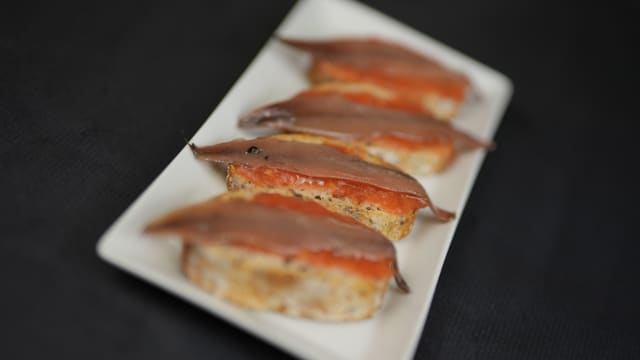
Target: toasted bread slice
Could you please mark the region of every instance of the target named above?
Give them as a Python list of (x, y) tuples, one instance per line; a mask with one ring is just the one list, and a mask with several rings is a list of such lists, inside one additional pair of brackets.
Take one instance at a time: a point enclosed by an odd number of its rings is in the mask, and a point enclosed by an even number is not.
[(375, 106), (412, 112), (433, 116), (437, 119), (443, 121), (451, 121), (459, 111), (464, 101), (464, 96), (461, 98), (445, 95), (438, 92), (417, 87), (403, 86), (395, 81), (381, 80), (373, 76), (370, 78), (359, 74), (349, 67), (331, 63), (324, 60), (314, 60), (309, 71), (309, 78), (313, 84), (321, 90), (338, 91), (353, 100)]
[(149, 224), (145, 231), (154, 234), (173, 234), (183, 237), (182, 270), (194, 284), (214, 295), (246, 308), (275, 311), (292, 316), (331, 321), (343, 321), (363, 319), (372, 316), (381, 305), (391, 278), (395, 277), (400, 290), (409, 291), (398, 271), (393, 245), (381, 235), (352, 220), (330, 212), (315, 203), (290, 197), (239, 191), (226, 193), (207, 202), (177, 210)]
[(309, 74), (310, 80), (316, 84), (332, 83), (331, 86), (354, 98), (374, 105), (433, 115), (439, 119), (449, 121), (455, 116), (465, 98), (470, 82), (463, 74), (448, 68), (424, 55), (396, 43), (374, 38), (346, 38), (322, 41), (313, 41), (293, 39), (280, 39), (286, 44), (312, 53), (313, 59)]
[(375, 139), (367, 141), (342, 141), (323, 136), (292, 133), (273, 135), (278, 139), (327, 145), (345, 149), (349, 153), (355, 155), (368, 162), (379, 165), (398, 169), (415, 176), (426, 176), (443, 171), (455, 159), (457, 151), (454, 143), (450, 141), (433, 141), (426, 144), (419, 145), (407, 144), (401, 141), (394, 141), (394, 139)]
[(431, 202), (425, 190), (414, 178), (399, 170), (367, 162), (349, 153), (334, 147), (315, 143), (294, 141), (298, 138), (312, 139), (312, 137), (295, 135), (281, 135), (250, 140), (240, 140), (204, 147), (191, 146), (197, 158), (227, 165), (227, 187), (231, 190), (245, 189), (257, 192), (266, 192), (301, 197), (318, 203), (329, 209), (351, 217), (365, 225), (379, 231), (392, 240), (399, 240), (409, 233), (419, 209), (428, 205), (439, 220), (448, 221), (456, 215), (437, 207)]
[(349, 216), (367, 226), (378, 231), (388, 238), (393, 241), (399, 240), (405, 237), (410, 233), (417, 214), (417, 208), (392, 212), (382, 207), (374, 201), (369, 200), (364, 196), (338, 196), (335, 188), (327, 190), (326, 183), (321, 185), (316, 181), (297, 177), (297, 181), (288, 181), (288, 176), (276, 170), (263, 169), (257, 170), (240, 165), (228, 164), (226, 182), (228, 190), (246, 190), (261, 193), (272, 193), (287, 196), (292, 196), (315, 202), (332, 211)]
[[(266, 127), (287, 132), (308, 134), (324, 137), (316, 142), (345, 147), (348, 151), (368, 161), (380, 164), (388, 163), (412, 175), (428, 175), (442, 170), (455, 159), (457, 153), (477, 149), (490, 149), (494, 144), (478, 140), (449, 124), (435, 120), (431, 117), (394, 110), (383, 109), (355, 102), (339, 94), (310, 89), (290, 99), (264, 106), (242, 116), (239, 120), (239, 126), (244, 128), (259, 127)], [(372, 158), (364, 156), (364, 153), (377, 156)], [(327, 136), (338, 140), (329, 140)], [(379, 156), (385, 161), (380, 162)]]
[(292, 316), (329, 321), (346, 321), (370, 318), (381, 306), (388, 284), (388, 279), (378, 279), (360, 276), (343, 270), (317, 266), (300, 261), (290, 260), (284, 257), (225, 245), (209, 245), (205, 246), (184, 246), (182, 270), (193, 283), (212, 294), (239, 305), (252, 309), (273, 311)]
[(424, 176), (443, 171), (455, 159), (457, 151), (455, 144), (449, 141), (433, 141), (423, 145), (411, 145), (391, 139), (380, 139), (365, 141), (343, 141), (324, 136), (294, 133), (272, 135), (276, 139), (326, 145), (342, 149), (347, 153), (355, 155), (368, 162), (386, 167), (395, 168), (416, 176)]

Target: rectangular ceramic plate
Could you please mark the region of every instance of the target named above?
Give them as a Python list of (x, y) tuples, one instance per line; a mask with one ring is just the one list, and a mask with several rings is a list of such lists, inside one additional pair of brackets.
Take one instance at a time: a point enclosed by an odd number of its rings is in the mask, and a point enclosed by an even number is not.
[[(442, 266), (458, 220), (443, 224), (433, 221), (429, 212), (421, 213), (410, 236), (397, 244), (398, 258), (401, 270), (413, 291), (407, 295), (395, 291), (392, 286), (380, 310), (372, 319), (349, 323), (329, 323), (291, 318), (277, 314), (245, 310), (212, 297), (188, 282), (179, 269), (180, 246), (177, 241), (161, 240), (143, 235), (141, 230), (150, 220), (175, 208), (212, 197), (225, 191), (224, 178), (193, 158), (186, 146), (150, 186), (123, 214), (102, 237), (98, 244), (98, 254), (109, 262), (155, 284), (277, 346), (297, 356), (318, 359), (407, 359), (413, 355), (428, 311)], [(275, 32), (280, 35), (302, 38), (325, 38), (345, 36), (376, 35), (409, 45), (468, 75), (473, 82), (479, 97), (467, 103), (455, 121), (456, 125), (484, 139), (492, 137), (511, 95), (511, 83), (504, 76), (426, 36), (361, 4), (346, 0), (302, 0), (294, 8)], [(254, 137), (256, 133), (236, 129), (236, 120), (240, 114), (270, 102), (285, 99), (308, 86), (304, 75), (309, 56), (270, 40), (191, 141), (199, 145), (212, 144), (242, 137)], [(482, 150), (462, 155), (444, 174), (420, 180), (436, 204), (460, 215), (484, 156)]]

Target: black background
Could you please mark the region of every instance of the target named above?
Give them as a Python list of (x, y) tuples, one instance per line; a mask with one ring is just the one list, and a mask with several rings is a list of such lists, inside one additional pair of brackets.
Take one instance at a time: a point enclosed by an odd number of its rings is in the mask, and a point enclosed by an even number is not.
[[(99, 260), (94, 251), (97, 239), (180, 150), (243, 71), (285, 15), (293, 1), (186, 2), (128, 1), (64, 4), (56, 2), (4, 4), (0, 10), (0, 229), (0, 320), (1, 335), (0, 358), (232, 358), (280, 358), (288, 355), (208, 314)], [(450, 250), (416, 355), (420, 359), (640, 358), (640, 231), (636, 228), (639, 196), (638, 156), (639, 6), (633, 1), (608, 2), (597, 7), (584, 3), (450, 0), (446, 1), (370, 1), (372, 6), (507, 74), (515, 83), (515, 94), (496, 137), (498, 150), (489, 154), (476, 182)]]

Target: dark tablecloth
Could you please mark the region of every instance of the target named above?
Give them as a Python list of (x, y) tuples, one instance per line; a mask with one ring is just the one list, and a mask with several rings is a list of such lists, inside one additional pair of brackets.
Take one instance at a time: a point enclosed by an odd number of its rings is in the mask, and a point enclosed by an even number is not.
[[(1, 217), (0, 268), (1, 358), (165, 359), (174, 358), (280, 358), (288, 355), (225, 322), (99, 260), (94, 250), (98, 238), (170, 161), (211, 112), (284, 17), (293, 1), (255, 1), (191, 2), (125, 1), (61, 3), (55, 2), (3, 4), (0, 12), (0, 165)], [(639, 230), (632, 225), (638, 221), (638, 143), (639, 7), (634, 1), (611, 1), (596, 8), (585, 3), (450, 0), (446, 1), (371, 1), (374, 7), (505, 73), (515, 83), (515, 95), (496, 136), (498, 149), (487, 156), (453, 241), (415, 357), (423, 359), (640, 358)]]

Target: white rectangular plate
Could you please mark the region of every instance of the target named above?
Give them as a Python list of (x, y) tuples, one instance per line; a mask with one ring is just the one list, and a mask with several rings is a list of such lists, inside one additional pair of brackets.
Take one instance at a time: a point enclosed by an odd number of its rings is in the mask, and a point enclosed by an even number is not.
[[(410, 236), (397, 244), (398, 258), (401, 270), (413, 290), (407, 296), (391, 289), (381, 309), (372, 319), (350, 323), (328, 323), (297, 319), (276, 314), (242, 309), (212, 297), (188, 282), (179, 269), (180, 243), (151, 238), (142, 234), (142, 229), (150, 220), (171, 210), (225, 192), (224, 179), (193, 157), (186, 146), (159, 176), (123, 214), (102, 237), (98, 244), (98, 254), (107, 261), (157, 285), (248, 331), (298, 356), (317, 359), (408, 359), (413, 355), (431, 302), (442, 265), (459, 219), (443, 224), (432, 221), (429, 212), (420, 215)], [(480, 98), (467, 103), (455, 121), (456, 125), (484, 139), (492, 137), (511, 95), (512, 86), (506, 77), (426, 36), (361, 4), (347, 0), (302, 0), (294, 8), (275, 32), (280, 35), (302, 38), (322, 38), (364, 35), (376, 35), (406, 44), (469, 75)], [(268, 42), (192, 140), (199, 145), (213, 144), (241, 137), (252, 137), (256, 134), (235, 128), (238, 115), (270, 102), (285, 99), (308, 86), (305, 75), (308, 56), (288, 48), (272, 40)], [(462, 155), (444, 174), (427, 179), (419, 179), (437, 205), (461, 213), (484, 156), (482, 150)]]

